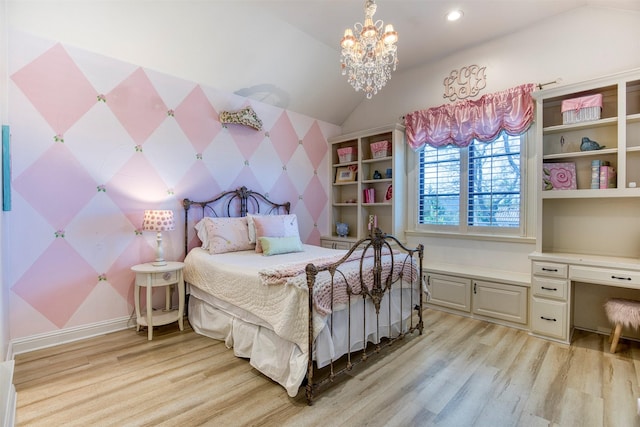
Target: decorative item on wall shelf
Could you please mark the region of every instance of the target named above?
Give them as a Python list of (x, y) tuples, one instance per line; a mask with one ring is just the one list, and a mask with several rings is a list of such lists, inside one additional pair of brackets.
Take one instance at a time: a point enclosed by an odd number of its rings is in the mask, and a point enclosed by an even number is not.
[(336, 222), (336, 232), (339, 237), (345, 237), (348, 235), (349, 231), (349, 227), (347, 223)]
[(372, 178), (376, 180), (379, 179), (383, 178), (382, 177), (381, 173), (377, 170), (375, 170), (373, 174), (373, 177)]
[(344, 163), (356, 161), (357, 159), (358, 154), (357, 147), (342, 147), (344, 148), (339, 148), (338, 147), (337, 152), (339, 159), (339, 163)]
[(565, 163), (543, 163), (543, 190), (573, 190), (577, 189), (576, 178), (576, 172), (575, 163), (571, 162), (567, 162)]
[(334, 182), (339, 183), (354, 182), (357, 177), (357, 165), (351, 165), (349, 166), (340, 167), (336, 168), (336, 174)]
[(375, 203), (375, 189), (373, 188), (366, 188), (364, 189), (363, 190), (363, 197), (364, 203), (368, 204), (372, 204)]
[(391, 156), (391, 147), (390, 143), (386, 140), (382, 141), (375, 142), (370, 144), (370, 147), (373, 159), (379, 159)]
[(393, 192), (392, 185), (389, 185), (387, 188), (385, 195), (385, 200), (386, 202), (390, 202), (392, 200)]
[(570, 124), (598, 120), (600, 119), (603, 100), (602, 94), (595, 94), (586, 96), (563, 100), (561, 106), (561, 110), (563, 118), (563, 124)]
[(246, 108), (239, 110), (235, 112), (223, 111), (219, 113), (219, 119), (221, 123), (225, 123), (238, 124), (248, 126), (258, 131), (262, 129), (262, 122), (251, 107), (246, 107)]
[(372, 231), (376, 229), (374, 228), (377, 228), (377, 215), (369, 215), (368, 220), (368, 230)]
[(444, 78), (444, 83), (445, 89), (443, 97), (453, 101), (460, 100), (475, 96), (486, 87), (486, 67), (480, 67), (476, 65), (462, 67), (458, 70), (452, 70), (449, 76)]
[(580, 149), (582, 151), (588, 151), (599, 150), (605, 148), (605, 146), (601, 145), (597, 142), (587, 137), (583, 137), (581, 142)]

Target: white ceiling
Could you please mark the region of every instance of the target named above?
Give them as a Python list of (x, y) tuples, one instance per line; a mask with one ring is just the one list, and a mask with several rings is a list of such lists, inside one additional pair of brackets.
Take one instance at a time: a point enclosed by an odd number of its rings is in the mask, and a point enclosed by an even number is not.
[[(640, 10), (640, 1), (636, 0), (416, 0), (378, 0), (375, 18), (393, 24), (399, 34), (398, 49), (399, 64), (396, 74), (410, 68), (434, 61), (454, 53), (522, 29), (552, 16), (563, 13), (575, 8), (591, 5)], [(352, 27), (355, 22), (362, 22), (364, 18), (364, 0), (294, 0), (280, 1), (263, 0), (250, 3), (266, 15), (287, 23), (334, 51), (329, 68), (335, 75), (333, 79), (323, 80), (326, 89), (331, 95), (329, 99), (322, 99), (322, 94), (305, 103), (300, 97), (288, 96), (300, 92), (295, 87), (295, 79), (290, 80), (290, 86), (278, 85), (279, 95), (258, 90), (255, 97), (267, 102), (274, 101), (277, 105), (280, 95), (287, 98), (285, 107), (304, 114), (341, 125), (354, 108), (365, 99), (361, 92), (356, 94), (346, 82), (346, 78), (340, 75), (339, 62), (339, 43), (345, 28)], [(463, 19), (453, 23), (446, 22), (445, 14), (453, 8), (464, 10)], [(251, 89), (237, 92), (252, 97)], [(267, 89), (256, 82), (248, 87)], [(300, 64), (302, 71), (308, 64)], [(384, 89), (376, 96), (383, 96)], [(317, 64), (322, 67), (328, 64)]]
[[(355, 92), (340, 73), (340, 40), (345, 29), (364, 19), (364, 0), (169, 0), (159, 1), (137, 0), (118, 1), (110, 0), (6, 0), (7, 23), (11, 27), (159, 71), (223, 91), (254, 99), (341, 126), (360, 104), (368, 101), (361, 92)], [(397, 76), (411, 68), (439, 60), (455, 53), (526, 28), (558, 14), (568, 13), (577, 8), (592, 6), (640, 10), (640, 0), (378, 0), (376, 18), (394, 26), (399, 35)], [(445, 13), (454, 8), (463, 9), (464, 17), (454, 24), (446, 21)], [(376, 101), (384, 96), (388, 86), (375, 96)]]
[[(400, 60), (398, 70), (402, 70), (434, 60), (460, 50), (512, 32), (551, 16), (585, 4), (583, 0), (468, 0), (461, 1), (433, 0), (410, 1), (405, 0), (378, 0), (375, 18), (394, 25), (399, 34), (398, 48)], [(329, 0), (291, 0), (289, 1), (262, 1), (261, 3), (273, 14), (328, 46), (337, 50), (341, 38), (345, 28), (352, 27), (355, 22), (362, 22), (364, 18), (364, 0), (335, 1)], [(461, 9), (464, 13), (463, 18), (454, 24), (446, 21), (445, 16), (451, 9)]]

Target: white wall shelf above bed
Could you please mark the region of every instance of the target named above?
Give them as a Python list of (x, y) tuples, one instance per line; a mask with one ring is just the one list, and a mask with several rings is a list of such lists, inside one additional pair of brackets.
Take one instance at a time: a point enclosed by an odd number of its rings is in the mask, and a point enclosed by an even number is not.
[[(378, 226), (382, 231), (404, 241), (405, 215), (403, 208), (406, 204), (405, 141), (405, 127), (399, 124), (393, 124), (373, 129), (343, 135), (329, 139), (332, 158), (330, 168), (330, 234), (321, 238), (322, 246), (333, 248), (347, 249), (358, 240), (368, 235), (369, 215), (375, 215)], [(348, 224), (349, 231), (346, 236), (338, 236), (335, 224), (339, 222)], [(367, 189), (372, 189), (374, 194), (371, 200), (366, 199), (364, 194)]]

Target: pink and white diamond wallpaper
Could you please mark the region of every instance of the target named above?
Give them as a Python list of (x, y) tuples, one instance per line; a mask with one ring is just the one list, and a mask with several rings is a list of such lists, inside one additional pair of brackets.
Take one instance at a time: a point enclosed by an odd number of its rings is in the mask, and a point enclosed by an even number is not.
[[(177, 221), (176, 230), (163, 233), (166, 259), (183, 259), (183, 239), (182, 198), (203, 199), (243, 185), (268, 195), (272, 201), (290, 201), (299, 221), (301, 237), (306, 243), (319, 244), (321, 234), (328, 232), (328, 137), (339, 134), (340, 127), (232, 94), (55, 42), (12, 32), (9, 50), (9, 123), (11, 127), (12, 168), (12, 211), (5, 214), (8, 234), (11, 339), (103, 322), (132, 314), (134, 276), (129, 267), (154, 259), (155, 233), (141, 232), (144, 209), (174, 209)], [(220, 111), (234, 111), (250, 105), (264, 123), (261, 131), (238, 125), (222, 125), (217, 118)]]

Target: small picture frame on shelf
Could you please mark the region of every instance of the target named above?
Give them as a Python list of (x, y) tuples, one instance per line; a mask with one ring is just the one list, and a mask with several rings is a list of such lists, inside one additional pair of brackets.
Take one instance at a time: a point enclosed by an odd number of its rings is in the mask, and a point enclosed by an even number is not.
[(576, 178), (576, 167), (574, 162), (564, 162), (562, 163), (543, 163), (543, 172), (542, 176), (543, 180), (543, 191), (554, 190), (573, 190), (577, 189)]
[(336, 167), (336, 173), (334, 183), (341, 183), (354, 182), (357, 177), (357, 166), (351, 165), (352, 166)]

